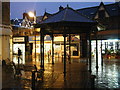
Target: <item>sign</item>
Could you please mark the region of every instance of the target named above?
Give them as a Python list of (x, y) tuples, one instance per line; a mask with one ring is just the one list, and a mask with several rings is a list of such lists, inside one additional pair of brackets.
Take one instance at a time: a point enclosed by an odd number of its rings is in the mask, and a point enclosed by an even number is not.
[(13, 40), (13, 42), (25, 42), (25, 38), (23, 37), (14, 37)]
[[(29, 42), (34, 41), (35, 41), (35, 36), (29, 36)], [(36, 36), (36, 41), (40, 41), (40, 36)]]

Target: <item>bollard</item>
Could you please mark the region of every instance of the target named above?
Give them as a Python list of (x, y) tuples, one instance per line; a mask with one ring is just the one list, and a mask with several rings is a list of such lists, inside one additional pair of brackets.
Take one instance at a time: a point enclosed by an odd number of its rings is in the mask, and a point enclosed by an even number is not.
[(58, 54), (58, 59), (59, 57), (59, 52)]
[(37, 67), (38, 66), (34, 65), (35, 70), (37, 73)]
[(35, 71), (32, 71), (32, 90), (35, 90)]
[(43, 82), (43, 70), (41, 68), (37, 73), (37, 78), (42, 79), (39, 81)]
[(62, 61), (63, 63), (63, 59), (64, 59), (62, 54)]
[(95, 75), (91, 75), (90, 80), (91, 78), (91, 88), (95, 88), (95, 80), (96, 76)]
[(49, 52), (48, 54), (48, 63), (49, 61)]

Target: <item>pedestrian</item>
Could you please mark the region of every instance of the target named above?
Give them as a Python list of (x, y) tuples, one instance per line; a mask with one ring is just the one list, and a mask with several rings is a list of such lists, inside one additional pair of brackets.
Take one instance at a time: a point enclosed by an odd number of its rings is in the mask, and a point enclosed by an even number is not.
[(21, 50), (18, 48), (18, 56), (21, 56), (22, 54)]

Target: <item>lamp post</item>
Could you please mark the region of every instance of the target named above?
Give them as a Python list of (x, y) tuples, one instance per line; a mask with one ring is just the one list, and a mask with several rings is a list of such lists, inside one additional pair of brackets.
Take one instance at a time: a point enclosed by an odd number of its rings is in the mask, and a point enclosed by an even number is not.
[[(33, 18), (33, 24), (37, 23), (36, 22), (36, 18), (35, 13), (31, 12), (28, 13), (28, 14), (30, 18)], [(34, 32), (35, 44), (35, 63), (36, 61), (36, 34), (34, 26), (33, 28)]]

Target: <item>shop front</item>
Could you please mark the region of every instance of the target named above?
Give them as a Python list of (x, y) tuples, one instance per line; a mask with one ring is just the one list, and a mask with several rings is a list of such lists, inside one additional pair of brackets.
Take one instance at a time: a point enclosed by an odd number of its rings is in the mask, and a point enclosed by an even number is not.
[[(114, 58), (115, 59), (115, 58), (119, 58), (119, 55), (120, 55), (120, 40), (119, 39), (98, 40), (98, 52), (99, 54), (98, 54), (98, 57), (101, 57), (102, 54), (104, 58), (109, 58), (110, 59), (110, 58)], [(94, 57), (96, 56), (96, 41), (95, 40), (92, 40), (92, 54)], [(101, 49), (102, 48), (102, 49)], [(101, 51), (102, 50), (102, 51)]]
[[(40, 59), (40, 36), (35, 36), (37, 37), (33, 36), (29, 36), (29, 43), (30, 51), (33, 59), (34, 57), (35, 59), (35, 53), (36, 55), (36, 60), (39, 61)], [(54, 56), (57, 58), (62, 58), (62, 56), (64, 53), (64, 44), (63, 40), (64, 42), (64, 37), (62, 36), (57, 36), (55, 37), (54, 38), (54, 45), (53, 43), (54, 49)], [(44, 38), (44, 55), (45, 57), (52, 56), (52, 41), (50, 36), (48, 35), (47, 34)], [(79, 38), (75, 39), (77, 38), (73, 39), (71, 39), (71, 55), (74, 59), (74, 57), (78, 57), (79, 59), (80, 55), (79, 48), (80, 50), (79, 45), (80, 42), (78, 41), (80, 41)], [(66, 49), (67, 57), (69, 54), (69, 44), (67, 40)], [(78, 36), (79, 35), (75, 36), (78, 37)], [(36, 37), (36, 41), (35, 39)]]
[[(40, 59), (40, 36), (29, 36), (29, 47), (30, 55), (31, 55), (33, 60), (35, 60), (35, 57), (38, 62)], [(44, 50), (45, 56), (47, 55), (50, 50), (51, 52), (51, 40), (50, 40), (46, 38), (45, 37), (45, 42), (44, 46), (45, 46)]]
[(26, 64), (24, 63), (28, 60), (26, 60), (27, 52), (27, 37), (25, 36), (21, 36), (19, 37), (13, 37), (13, 62), (17, 64), (18, 64), (18, 49), (20, 49), (22, 54), (23, 55), (21, 55), (19, 60), (20, 64)]

